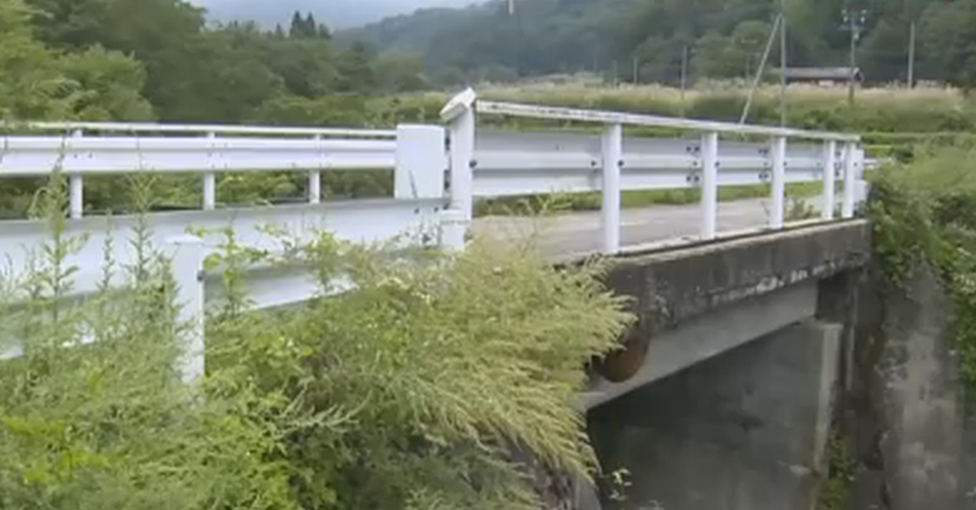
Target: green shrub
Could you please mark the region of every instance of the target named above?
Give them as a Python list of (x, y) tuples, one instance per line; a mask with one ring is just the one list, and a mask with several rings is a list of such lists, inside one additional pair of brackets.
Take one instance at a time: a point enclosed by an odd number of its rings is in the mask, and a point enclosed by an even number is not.
[[(424, 251), (390, 252), (388, 247), (347, 246), (324, 233), (310, 243), (296, 243), (270, 228), (284, 248), (275, 258), (237, 245), (233, 231), (227, 230), (220, 250), (206, 261), (210, 269), (222, 268), (228, 299), (209, 310), (207, 318), (207, 375), (195, 388), (182, 385), (174, 368), (180, 357), (184, 326), (178, 322), (167, 260), (153, 252), (145, 225), (139, 226), (136, 263), (126, 269), (128, 286), (103, 290), (80, 303), (69, 298), (71, 269), (64, 257), (85, 240), (64, 237), (64, 182), (57, 176), (38, 202), (54, 236), (31, 268), (0, 277), (1, 338), (19, 338), (24, 344), (24, 356), (0, 364), (0, 509), (323, 509), (536, 508), (539, 489), (520, 460), (526, 453), (552, 469), (584, 475), (595, 466), (578, 406), (587, 362), (612, 348), (630, 317), (597, 280), (606, 264), (598, 261), (557, 270), (530, 250), (501, 248), (476, 241), (464, 254), (449, 256)], [(252, 313), (240, 275), (248, 265), (261, 260), (309, 268), (321, 285), (322, 297), (292, 308)], [(335, 296), (337, 280), (353, 286)]]
[(557, 270), (524, 251), (510, 251), (476, 243), (460, 257), (447, 259), (419, 252), (408, 261), (381, 256), (369, 249), (346, 247), (325, 235), (288, 258), (315, 266), (324, 286), (338, 274), (347, 274), (354, 288), (339, 297), (311, 301), (302, 307), (270, 314), (224, 316), (208, 333), (218, 354), (211, 367), (237, 367), (257, 389), (299, 395), (317, 411), (349, 413), (351, 420), (338, 437), (330, 430), (293, 437), (281, 456), (295, 471), (295, 489), (304, 507), (354, 509), (419, 508), (522, 508), (535, 508), (535, 495), (511, 449), (529, 451), (554, 469), (583, 473), (593, 466), (593, 456), (582, 435), (582, 419), (575, 405), (586, 378), (582, 367), (589, 359), (611, 349), (628, 317), (620, 311), (621, 302), (604, 291), (595, 278), (603, 266), (591, 264), (572, 271)]
[[(275, 450), (283, 431), (259, 414), (267, 399), (247, 394), (226, 398), (203, 387), (195, 389), (182, 385), (174, 368), (181, 355), (180, 340), (184, 327), (176, 319), (174, 288), (165, 259), (153, 255), (142, 236), (134, 247), (140, 256), (124, 270), (128, 286), (113, 290), (104, 285), (101, 291), (81, 302), (71, 299), (70, 277), (77, 269), (67, 265), (64, 258), (85, 241), (64, 235), (64, 185), (58, 175), (46, 190), (37, 204), (52, 228), (52, 240), (34, 255), (32, 266), (0, 274), (0, 339), (18, 339), (24, 351), (21, 357), (0, 362), (0, 509), (89, 509), (114, 508), (153, 509), (294, 509), (286, 464), (265, 458)], [(113, 261), (106, 260), (106, 282), (113, 277)]]
[(953, 327), (957, 349), (961, 356), (963, 370), (971, 384), (976, 384), (976, 182), (973, 165), (976, 150), (969, 144), (929, 149), (919, 154), (915, 162), (891, 167), (875, 176), (875, 196), (870, 207), (875, 233), (875, 250), (889, 282), (896, 287), (907, 281), (914, 272), (924, 265), (935, 269), (954, 304)]

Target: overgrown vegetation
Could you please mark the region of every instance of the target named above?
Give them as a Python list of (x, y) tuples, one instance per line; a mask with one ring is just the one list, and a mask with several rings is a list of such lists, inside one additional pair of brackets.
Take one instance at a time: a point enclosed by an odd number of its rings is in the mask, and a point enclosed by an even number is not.
[(871, 203), (870, 213), (875, 223), (875, 249), (888, 280), (895, 286), (900, 286), (922, 267), (929, 267), (936, 272), (953, 303), (955, 346), (960, 355), (963, 370), (970, 384), (976, 384), (976, 182), (973, 165), (976, 148), (963, 145), (930, 151), (912, 164), (896, 166), (878, 174), (875, 184), (875, 197)]
[[(207, 375), (194, 387), (183, 386), (176, 371), (185, 325), (178, 322), (168, 263), (142, 235), (134, 248), (139, 255), (130, 266), (107, 260), (106, 282), (115, 267), (125, 273), (126, 286), (104, 288), (82, 300), (72, 299), (70, 254), (84, 241), (64, 235), (64, 182), (57, 174), (40, 201), (54, 235), (28, 268), (11, 268), (0, 276), (0, 345), (22, 345), (23, 355), (0, 362), (0, 498), (3, 509), (350, 509), (455, 509), (536, 508), (538, 491), (521, 460), (530, 455), (554, 470), (585, 474), (595, 466), (577, 406), (586, 361), (611, 349), (630, 318), (595, 278), (606, 267), (597, 261), (575, 268), (555, 269), (527, 250), (474, 245), (463, 254), (447, 256), (429, 252), (390, 253), (387, 248), (346, 245), (325, 232), (309, 243), (295, 243), (273, 228), (267, 229), (284, 243), (272, 262), (308, 264), (321, 285), (322, 297), (291, 309), (251, 312), (240, 274), (249, 264), (271, 256), (238, 246), (230, 229), (208, 265), (223, 269), (229, 298), (209, 311), (207, 319)], [(353, 287), (337, 296), (333, 284), (340, 277)]]
[(835, 434), (830, 437), (826, 449), (828, 464), (826, 481), (820, 492), (819, 510), (843, 510), (848, 503), (848, 498), (857, 473), (857, 461), (852, 455), (843, 438)]

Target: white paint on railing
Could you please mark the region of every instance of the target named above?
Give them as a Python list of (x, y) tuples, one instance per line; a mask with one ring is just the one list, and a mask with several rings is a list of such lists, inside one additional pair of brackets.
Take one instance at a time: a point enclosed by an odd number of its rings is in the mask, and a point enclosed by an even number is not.
[(476, 108), (479, 113), (557, 120), (658, 127), (685, 130), (779, 137), (784, 137), (819, 140), (859, 141), (860, 137), (856, 135), (785, 128), (748, 125), (710, 121), (705, 121), (619, 112), (586, 110), (558, 107), (521, 104), (478, 100)]
[(395, 164), (396, 140), (326, 140), (271, 138), (232, 138), (145, 136), (89, 136), (84, 137), (36, 136), (0, 136), (0, 151), (3, 155), (0, 165), (0, 177), (48, 175), (57, 165), (67, 173), (103, 174), (128, 173), (144, 171), (167, 172), (221, 172), (238, 171), (328, 169), (392, 169)]
[(451, 209), (463, 212), (466, 220), (470, 221), (473, 217), (474, 171), (475, 130), (476, 122), (474, 108), (475, 94), (469, 89), (451, 100), (444, 108), (441, 113), (441, 118), (448, 123), (450, 168)]
[(0, 128), (17, 130), (22, 129), (42, 131), (53, 131), (72, 132), (76, 130), (83, 130), (102, 133), (110, 132), (121, 133), (162, 133), (201, 134), (214, 133), (220, 135), (262, 135), (285, 136), (316, 136), (366, 138), (394, 138), (397, 133), (393, 130), (387, 130), (352, 128), (290, 127), (228, 125), (214, 124), (133, 123), (129, 122), (48, 122), (8, 123), (0, 122)]
[[(153, 213), (145, 216), (144, 221), (152, 233), (150, 240), (154, 248), (161, 248), (166, 240), (183, 236), (188, 228), (207, 232), (203, 240), (208, 252), (218, 251), (225, 229), (232, 229), (239, 245), (272, 254), (281, 250), (279, 240), (263, 232), (264, 227), (272, 226), (281, 229), (298, 242), (309, 242), (322, 232), (331, 232), (339, 240), (360, 243), (388, 242), (395, 240), (431, 245), (437, 243), (438, 213), (444, 206), (444, 199), (399, 200), (380, 199), (277, 206)], [(134, 262), (134, 229), (140, 220), (132, 216), (101, 217), (89, 216), (80, 220), (68, 222), (65, 235), (71, 237), (88, 236), (88, 240), (81, 249), (69, 256), (65, 263), (79, 268), (73, 276), (75, 293), (85, 295), (96, 291), (103, 275), (102, 268), (106, 238), (112, 237), (112, 251), (109, 255), (119, 268)], [(36, 250), (51, 239), (44, 221), (17, 220), (0, 222), (0, 260), (14, 268), (25, 268), (30, 250)], [(251, 296), (258, 308), (281, 305), (280, 296), (263, 295), (261, 289), (255, 289)], [(296, 289), (285, 289), (292, 293), (294, 303), (309, 297)], [(120, 285), (125, 283), (120, 273), (111, 284)], [(245, 276), (245, 287), (249, 287), (249, 276)]]
[(445, 153), (445, 131), (442, 127), (419, 125), (400, 125), (397, 130), (397, 142), (395, 154), (394, 196), (399, 199), (427, 199), (445, 197), (445, 175), (448, 165)]
[[(321, 174), (319, 169), (313, 169), (309, 171), (308, 180), (308, 200), (310, 204), (317, 204), (321, 202)], [(321, 135), (314, 135), (313, 140), (317, 143), (322, 139)]]
[(309, 171), (308, 182), (308, 197), (309, 203), (313, 205), (321, 203), (321, 175), (320, 170), (317, 169)]
[(612, 254), (618, 252), (620, 248), (621, 175), (623, 136), (623, 130), (621, 124), (608, 124), (605, 128), (602, 140), (602, 184), (603, 198), (602, 211), (603, 233), (603, 247), (604, 253)]
[(786, 138), (782, 136), (773, 137), (770, 149), (772, 161), (771, 188), (771, 198), (770, 227), (774, 229), (779, 229), (783, 228), (785, 215), (786, 169), (787, 164), (786, 157)]
[[(859, 135), (670, 118), (655, 116), (479, 100), (470, 88), (451, 100), (442, 112), (442, 118), (451, 124), (451, 144), (460, 148), (452, 157), (452, 184), (455, 206), (468, 211), (471, 196), (492, 197), (559, 192), (604, 191), (604, 250), (610, 254), (619, 250), (619, 223), (610, 221), (619, 217), (619, 202), (608, 201), (606, 161), (616, 155), (606, 139), (584, 134), (499, 133), (489, 130), (475, 132), (475, 113), (601, 124), (607, 129), (615, 125), (652, 126), (700, 133), (706, 136), (697, 147), (685, 140), (623, 140), (619, 156), (623, 166), (619, 175), (610, 175), (622, 190), (682, 188), (703, 185), (701, 239), (712, 239), (716, 234), (717, 187), (769, 183), (772, 189), (769, 226), (774, 229), (784, 228), (786, 212), (786, 184), (823, 181), (827, 187), (833, 184), (833, 164), (825, 148), (842, 141), (846, 146), (845, 167), (845, 191), (845, 217), (852, 217), (857, 168), (863, 166), (863, 152), (857, 149)], [(717, 144), (718, 133), (771, 137), (771, 143), (763, 148), (755, 144), (736, 142)], [(817, 145), (788, 144), (788, 139), (820, 141)], [(706, 163), (714, 155), (715, 165)], [(465, 165), (470, 161), (471, 172)]]
[(824, 151), (823, 155), (824, 167), (823, 171), (824, 179), (822, 216), (822, 220), (829, 221), (834, 219), (835, 209), (836, 171), (837, 173), (836, 164), (837, 142), (833, 140), (829, 140), (824, 143)]
[(446, 250), (455, 252), (463, 250), (466, 242), (465, 238), (469, 223), (463, 211), (448, 209), (440, 212), (439, 224), (440, 226), (440, 236), (439, 245)]
[(178, 319), (181, 324), (184, 346), (180, 363), (180, 370), (183, 382), (193, 384), (205, 375), (204, 339), (205, 293), (203, 276), (204, 262), (208, 249), (201, 238), (185, 235), (165, 239), (163, 248), (164, 253), (171, 261), (172, 275), (176, 284), (176, 292), (175, 301), (180, 305)]
[[(83, 216), (84, 203), (83, 176), (77, 172), (69, 173), (69, 217), (72, 219), (79, 219)], [(84, 132), (80, 129), (75, 129), (71, 135), (75, 138), (81, 138)]]
[(718, 170), (719, 162), (718, 157), (719, 141), (717, 132), (710, 132), (703, 135), (701, 146), (701, 166), (702, 170), (701, 183), (702, 188), (701, 201), (702, 216), (700, 236), (707, 240), (713, 239), (716, 235), (718, 192)]
[(856, 144), (847, 142), (844, 153), (844, 190), (842, 210), (842, 217), (846, 219), (854, 217), (857, 184), (858, 150)]
[[(213, 210), (216, 206), (216, 177), (213, 169), (215, 165), (211, 163), (207, 166), (211, 168), (203, 173), (203, 210)], [(212, 132), (207, 134), (207, 138), (209, 142), (208, 147), (207, 159), (212, 161), (216, 159), (215, 153), (216, 149), (214, 142), (216, 134)]]

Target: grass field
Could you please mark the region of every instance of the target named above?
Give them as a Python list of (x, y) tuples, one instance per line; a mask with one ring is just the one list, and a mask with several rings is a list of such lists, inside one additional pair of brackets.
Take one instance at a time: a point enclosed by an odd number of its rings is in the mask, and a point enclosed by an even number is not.
[[(858, 90), (854, 105), (848, 104), (846, 87), (791, 85), (786, 92), (787, 124), (797, 127), (870, 133), (950, 133), (976, 130), (976, 103), (955, 89), (922, 87), (910, 90), (896, 87)], [(748, 94), (748, 86), (741, 82), (718, 82), (701, 84), (683, 94), (679, 89), (656, 85), (627, 85), (613, 86), (571, 82), (534, 82), (514, 85), (483, 84), (475, 87), (481, 97), (516, 102), (643, 113), (739, 122)], [(451, 94), (444, 92), (425, 92), (372, 99), (368, 107), (386, 121), (438, 121), (437, 113)], [(748, 123), (778, 125), (780, 121), (780, 90), (774, 86), (762, 86), (756, 92)]]

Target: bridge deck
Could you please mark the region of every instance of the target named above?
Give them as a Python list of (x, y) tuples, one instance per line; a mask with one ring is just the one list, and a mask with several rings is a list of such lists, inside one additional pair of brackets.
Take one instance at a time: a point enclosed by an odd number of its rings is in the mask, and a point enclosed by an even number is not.
[[(537, 244), (544, 255), (551, 258), (566, 259), (599, 252), (601, 248), (601, 234), (602, 228), (600, 211), (563, 213), (537, 217), (511, 216), (491, 216), (476, 219), (473, 223), (473, 232), (493, 239), (517, 242), (529, 240)], [(644, 245), (671, 240), (696, 240), (699, 232), (701, 213), (700, 205), (696, 203), (684, 205), (658, 205), (621, 211), (621, 246), (625, 250)], [(719, 204), (717, 225), (719, 233), (761, 228), (767, 224), (771, 199), (748, 199)], [(822, 197), (808, 199), (807, 203), (817, 212), (821, 209)]]

